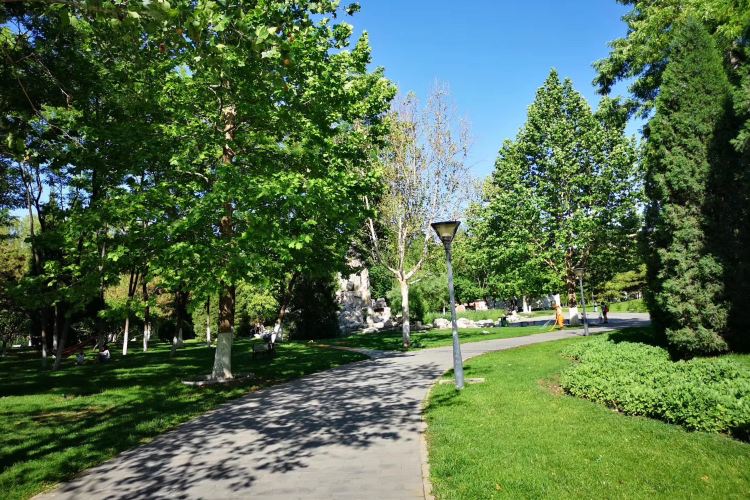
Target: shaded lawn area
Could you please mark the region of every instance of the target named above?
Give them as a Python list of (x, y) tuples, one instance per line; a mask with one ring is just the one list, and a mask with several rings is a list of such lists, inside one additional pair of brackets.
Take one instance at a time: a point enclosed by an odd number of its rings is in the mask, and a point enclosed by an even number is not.
[(425, 411), (428, 424), (427, 436), (433, 486), (437, 499), (532, 498), (748, 498), (750, 494), (750, 445), (722, 435), (687, 431), (677, 426), (646, 418), (624, 416), (601, 405), (562, 394), (555, 381), (560, 371), (571, 362), (559, 354), (566, 346), (587, 339), (572, 339), (487, 354), (467, 361), (465, 368), (468, 377), (486, 377), (485, 384), (469, 385), (460, 394), (450, 385), (435, 385)]
[(113, 350), (113, 360), (105, 365), (88, 360), (85, 366), (75, 366), (71, 357), (60, 372), (42, 372), (38, 355), (30, 353), (0, 358), (0, 415), (3, 431), (0, 435), (0, 490), (6, 499), (27, 498), (58, 482), (69, 479), (78, 472), (102, 462), (120, 452), (138, 445), (222, 403), (262, 387), (365, 358), (357, 353), (318, 348), (300, 343), (281, 344), (274, 359), (263, 356), (252, 360), (249, 340), (239, 340), (234, 343), (232, 362), (234, 373), (255, 373), (257, 379), (232, 386), (196, 388), (183, 385), (180, 380), (200, 377), (210, 373), (215, 349), (190, 341), (170, 360), (168, 344), (155, 345), (149, 353), (133, 352), (124, 358)]
[[(401, 330), (392, 330), (375, 333), (355, 334), (347, 337), (322, 340), (318, 342), (326, 344), (368, 349), (397, 351), (403, 350)], [(527, 327), (504, 327), (459, 329), (459, 336), (461, 344), (486, 340), (518, 337), (553, 331), (552, 326), (529, 326)], [(412, 349), (421, 349), (452, 345), (452, 329), (432, 329), (423, 331), (416, 331), (411, 333)]]

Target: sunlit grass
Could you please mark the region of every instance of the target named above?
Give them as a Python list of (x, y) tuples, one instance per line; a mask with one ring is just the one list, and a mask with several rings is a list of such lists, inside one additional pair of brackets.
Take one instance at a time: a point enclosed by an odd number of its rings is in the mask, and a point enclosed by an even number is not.
[(235, 372), (254, 373), (258, 378), (234, 386), (197, 388), (184, 385), (181, 380), (198, 378), (210, 372), (214, 350), (196, 342), (188, 342), (170, 359), (168, 345), (155, 346), (149, 353), (132, 352), (126, 358), (113, 351), (113, 360), (105, 365), (89, 361), (85, 366), (74, 366), (71, 358), (59, 372), (40, 371), (40, 359), (30, 353), (0, 358), (0, 419), (3, 431), (0, 435), (0, 490), (4, 499), (27, 498), (54, 484), (103, 461), (126, 449), (136, 446), (224, 402), (258, 388), (365, 358), (357, 353), (320, 349), (300, 343), (281, 344), (276, 358), (260, 357), (252, 360), (249, 341), (238, 341), (234, 344), (232, 364)]
[(680, 427), (645, 418), (624, 416), (600, 405), (562, 394), (556, 382), (559, 371), (571, 362), (559, 355), (565, 345), (585, 339), (573, 339), (487, 354), (470, 360), (465, 365), (467, 377), (485, 377), (485, 384), (468, 385), (460, 394), (450, 384), (436, 385), (431, 393), (426, 411), (432, 483), (438, 499), (535, 498), (750, 498), (750, 445), (722, 435), (685, 431)]
[[(378, 350), (403, 350), (401, 330), (392, 330), (380, 332), (363, 334), (356, 334), (342, 338), (322, 340), (319, 342), (333, 345)], [(553, 326), (539, 326), (513, 327), (500, 327), (460, 329), (459, 334), (460, 342), (464, 343), (524, 336), (553, 331)], [(432, 329), (423, 331), (415, 331), (411, 333), (412, 349), (419, 349), (445, 346), (452, 344), (452, 329)]]

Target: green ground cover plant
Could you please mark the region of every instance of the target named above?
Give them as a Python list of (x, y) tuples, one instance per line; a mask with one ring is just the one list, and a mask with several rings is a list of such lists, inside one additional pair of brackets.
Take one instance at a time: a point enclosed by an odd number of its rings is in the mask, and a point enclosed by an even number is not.
[(719, 434), (687, 431), (681, 427), (653, 419), (626, 416), (596, 403), (564, 394), (558, 384), (559, 373), (571, 363), (561, 352), (568, 347), (585, 343), (586, 339), (578, 338), (493, 353), (470, 359), (465, 363), (466, 377), (485, 377), (485, 383), (468, 385), (459, 393), (449, 384), (434, 386), (425, 408), (431, 479), (437, 499), (538, 498), (746, 498), (750, 493), (750, 445)]
[[(400, 330), (392, 330), (380, 332), (363, 334), (356, 334), (342, 338), (320, 340), (326, 344), (366, 349), (399, 351), (403, 349)], [(529, 326), (525, 327), (515, 327), (475, 328), (459, 329), (459, 335), (461, 343), (475, 342), (480, 341), (524, 336), (548, 332), (554, 329), (549, 326)], [(448, 329), (433, 329), (429, 330), (412, 332), (412, 349), (419, 349), (445, 346), (452, 344), (452, 331)]]
[(630, 340), (641, 340), (645, 335), (641, 332), (637, 337), (617, 333), (595, 338), (569, 347), (564, 354), (574, 360), (574, 364), (561, 373), (560, 384), (567, 393), (603, 404), (629, 415), (640, 415), (663, 420), (693, 430), (730, 433), (739, 438), (747, 440), (750, 436), (750, 367), (736, 360), (748, 356), (697, 358), (686, 361), (673, 361), (667, 350), (661, 347)]
[(170, 359), (168, 345), (163, 344), (146, 353), (133, 352), (125, 358), (114, 352), (112, 362), (100, 364), (89, 361), (84, 366), (71, 366), (72, 360), (66, 361), (62, 370), (56, 372), (40, 371), (37, 353), (26, 353), (0, 358), (0, 415), (3, 431), (0, 435), (0, 490), (5, 499), (28, 498), (54, 484), (72, 477), (78, 472), (98, 464), (125, 450), (147, 442), (152, 438), (222, 403), (262, 387), (365, 358), (357, 353), (321, 349), (302, 343), (280, 344), (276, 358), (260, 357), (252, 359), (249, 340), (235, 341), (232, 361), (237, 373), (254, 373), (258, 378), (237, 385), (196, 388), (184, 385), (181, 380), (206, 376), (215, 350), (190, 340)]

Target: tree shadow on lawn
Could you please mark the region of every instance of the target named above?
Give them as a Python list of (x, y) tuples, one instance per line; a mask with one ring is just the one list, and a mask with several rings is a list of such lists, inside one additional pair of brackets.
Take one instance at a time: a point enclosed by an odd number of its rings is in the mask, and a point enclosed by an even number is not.
[[(272, 483), (285, 480), (284, 474), (306, 468), (333, 450), (347, 454), (346, 449), (362, 450), (379, 442), (405, 439), (404, 433), (412, 434), (418, 430), (421, 422), (419, 397), (403, 397), (409, 391), (423, 391), (443, 371), (438, 364), (426, 362), (406, 372), (400, 358), (408, 355), (398, 355), (374, 361), (366, 361), (327, 371), (274, 388), (253, 393), (223, 406), (155, 439), (151, 444), (124, 453), (114, 460), (95, 468), (74, 482), (62, 486), (56, 493), (65, 496), (105, 496), (109, 498), (172, 498), (232, 496), (253, 486), (260, 476), (272, 476)], [(149, 396), (155, 403), (164, 395), (155, 390)], [(372, 374), (377, 362), (377, 383), (373, 383)], [(357, 467), (356, 458), (346, 463)]]
[(640, 328), (627, 328), (625, 329), (612, 331), (607, 333), (609, 340), (615, 343), (627, 342), (632, 343), (640, 343), (658, 347), (666, 347), (663, 341), (656, 336), (652, 328), (648, 327), (644, 327)]

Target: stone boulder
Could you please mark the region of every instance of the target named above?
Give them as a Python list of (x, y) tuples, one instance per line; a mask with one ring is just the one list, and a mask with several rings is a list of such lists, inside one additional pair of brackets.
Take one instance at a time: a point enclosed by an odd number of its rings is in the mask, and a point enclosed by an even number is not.
[(457, 321), (457, 325), (459, 329), (466, 328), (477, 328), (477, 323), (469, 319), (465, 318), (459, 318)]
[(484, 320), (480, 320), (476, 321), (476, 326), (482, 328), (486, 328), (493, 327), (494, 325), (494, 321), (490, 319), (486, 319)]
[(446, 329), (451, 327), (451, 321), (447, 319), (443, 318), (436, 318), (433, 322), (433, 327), (440, 329)]

